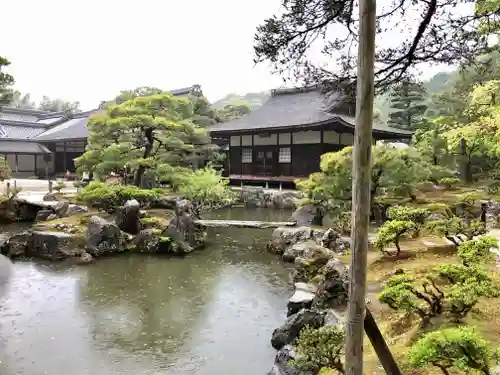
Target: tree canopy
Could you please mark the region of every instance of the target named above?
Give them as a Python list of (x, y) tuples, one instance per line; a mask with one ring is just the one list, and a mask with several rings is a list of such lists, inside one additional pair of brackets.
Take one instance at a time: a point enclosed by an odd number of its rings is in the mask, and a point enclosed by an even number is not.
[(11, 86), (14, 84), (14, 80), (13, 76), (5, 72), (4, 68), (10, 65), (10, 61), (0, 55), (0, 105), (8, 104), (11, 100), (12, 96), (12, 90)]
[[(386, 41), (398, 36), (396, 43), (379, 43), (375, 56), (375, 87), (379, 90), (387, 90), (413, 72), (420, 64), (445, 63), (450, 64), (472, 60), (476, 56), (490, 51), (489, 35), (497, 30), (489, 25), (497, 25), (500, 17), (498, 0), (483, 0), (476, 2), (476, 11), (465, 13), (469, 0), (452, 0), (441, 2), (437, 0), (431, 0), (424, 3), (407, 0), (402, 0), (388, 3), (377, 11), (377, 39)], [(357, 63), (356, 48), (359, 26), (358, 12), (359, 3), (345, 0), (326, 3), (321, 0), (282, 0), (280, 14), (267, 19), (257, 29), (254, 48), (257, 62), (270, 61), (278, 72), (291, 71), (295, 78), (316, 81), (351, 82), (356, 79)], [(312, 61), (308, 52), (313, 48), (320, 51), (324, 58)], [(409, 17), (418, 21), (414, 23), (408, 23)]]
[(57, 99), (52, 99), (47, 96), (43, 96), (42, 99), (37, 108), (44, 111), (57, 112), (76, 113), (81, 111), (80, 107), (80, 103), (77, 101), (73, 102), (69, 101), (64, 101), (66, 100), (55, 98)]
[(159, 178), (168, 178), (176, 173), (176, 168), (192, 168), (197, 166), (204, 160), (208, 159), (212, 149), (207, 131), (191, 121), (194, 115), (195, 104), (188, 98), (179, 98), (167, 93), (162, 93), (144, 97), (137, 97), (119, 104), (109, 104), (104, 113), (94, 115), (88, 123), (89, 133), (87, 151), (80, 157), (76, 159), (76, 165), (80, 170), (95, 172), (100, 175), (105, 175), (111, 172), (119, 173), (125, 170), (134, 174), (134, 184), (140, 186), (146, 171)]
[(389, 119), (388, 124), (393, 127), (408, 130), (415, 130), (424, 122), (424, 114), (428, 106), (424, 103), (426, 94), (422, 85), (415, 82), (407, 81), (396, 86), (391, 92), (390, 101), (392, 111), (389, 115)]

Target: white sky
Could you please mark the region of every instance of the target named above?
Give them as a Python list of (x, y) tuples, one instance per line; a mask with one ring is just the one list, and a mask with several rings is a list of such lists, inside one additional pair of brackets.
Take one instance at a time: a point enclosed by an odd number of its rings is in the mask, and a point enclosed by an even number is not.
[(92, 109), (102, 101), (111, 99), (124, 89), (132, 89), (139, 86), (153, 86), (168, 90), (199, 84), (210, 101), (214, 101), (231, 92), (242, 93), (267, 90), (282, 85), (281, 77), (271, 75), (269, 67), (263, 64), (253, 67), (253, 38), (256, 28), (263, 20), (279, 10), (281, 0), (254, 0), (250, 2), (230, 0), (0, 0), (3, 36), (0, 40), (0, 54), (12, 62), (8, 70), (16, 80), (15, 88), (24, 93), (31, 93), (32, 99), (39, 100), (43, 95), (80, 102), (82, 109)]

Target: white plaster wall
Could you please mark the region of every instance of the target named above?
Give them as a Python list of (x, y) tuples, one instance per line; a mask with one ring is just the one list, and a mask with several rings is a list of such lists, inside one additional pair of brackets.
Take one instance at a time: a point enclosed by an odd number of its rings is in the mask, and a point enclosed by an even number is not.
[(241, 137), (241, 145), (244, 146), (251, 146), (252, 144), (252, 135), (244, 135), (242, 136)]
[[(18, 167), (19, 171), (34, 171), (35, 165), (34, 167), (35, 159), (34, 155), (18, 155)], [(34, 175), (34, 173), (31, 174)]]
[(280, 133), (279, 136), (279, 144), (282, 145), (286, 145), (291, 144), (291, 133)]
[(340, 136), (337, 132), (329, 130), (325, 130), (324, 132), (323, 130), (323, 141), (324, 143), (333, 144), (340, 144)]
[(275, 133), (271, 133), (269, 137), (263, 137), (260, 135), (254, 135), (254, 145), (277, 145), (278, 139), (277, 134)]
[(320, 143), (321, 141), (321, 131), (303, 131), (301, 132), (293, 133), (293, 144), (311, 144)]
[(350, 146), (353, 145), (354, 141), (354, 135), (352, 134), (346, 133), (342, 133), (340, 140), (342, 145)]
[(230, 139), (230, 146), (240, 146), (241, 144), (241, 137), (239, 136), (231, 136)]

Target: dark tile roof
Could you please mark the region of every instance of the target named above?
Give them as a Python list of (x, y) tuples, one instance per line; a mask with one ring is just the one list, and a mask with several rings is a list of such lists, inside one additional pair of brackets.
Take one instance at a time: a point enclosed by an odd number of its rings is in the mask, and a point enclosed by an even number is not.
[[(340, 102), (342, 97), (337, 93), (330, 93), (328, 97), (321, 93), (318, 87), (300, 88), (272, 90), (270, 99), (259, 108), (247, 115), (235, 120), (223, 123), (216, 124), (210, 127), (210, 132), (222, 132), (249, 131), (263, 129), (270, 129), (289, 128), (305, 126), (314, 126), (334, 122), (340, 122), (346, 126), (354, 127), (354, 117), (336, 113), (328, 112), (326, 108), (332, 108), (332, 102)], [(382, 124), (373, 124), (373, 130), (379, 132), (410, 136), (411, 132), (395, 129)]]
[[(66, 140), (87, 138), (88, 136), (87, 124), (91, 115), (100, 110), (104, 109), (106, 105), (113, 102), (102, 102), (98, 109), (69, 115), (67, 120), (54, 126), (49, 128), (44, 132), (34, 137), (38, 141), (47, 141)], [(201, 92), (201, 89), (199, 85), (194, 85), (189, 87), (168, 91), (175, 96), (182, 96), (187, 95), (194, 91)]]
[(0, 139), (30, 139), (40, 134), (45, 131), (44, 127), (27, 126), (24, 124), (14, 124), (10, 121), (9, 123), (0, 121)]
[(25, 140), (0, 140), (0, 153), (15, 153), (38, 154), (49, 154), (52, 152), (44, 146), (36, 142)]

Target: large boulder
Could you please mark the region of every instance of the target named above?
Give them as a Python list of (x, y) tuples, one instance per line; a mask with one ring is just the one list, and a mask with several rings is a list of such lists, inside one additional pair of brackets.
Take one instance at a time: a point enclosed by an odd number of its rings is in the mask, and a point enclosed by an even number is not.
[(170, 222), (169, 225), (164, 233), (164, 236), (169, 237), (172, 241), (174, 252), (185, 253), (204, 246), (206, 235), (205, 228), (194, 222), (197, 218), (194, 212), (191, 202), (187, 200), (179, 200), (175, 210), (175, 215)]
[(21, 257), (26, 255), (26, 251), (32, 234), (28, 231), (22, 231), (24, 232), (19, 232), (12, 235), (11, 236), (7, 235), (3, 238), (1, 246), (1, 253), (7, 257), (12, 258)]
[(65, 201), (60, 201), (53, 206), (53, 210), (55, 214), (59, 217), (66, 217), (70, 206), (69, 202)]
[(297, 226), (322, 226), (323, 222), (323, 213), (321, 208), (317, 205), (309, 204), (310, 205), (305, 205), (298, 208), (292, 215), (289, 219), (289, 221), (295, 222)]
[(173, 248), (171, 239), (167, 236), (163, 236), (160, 230), (156, 229), (145, 229), (140, 232), (134, 240), (134, 244), (136, 251), (143, 253), (160, 254), (169, 253), (173, 253)]
[(350, 247), (350, 241), (345, 238), (341, 236), (342, 235), (331, 228), (328, 228), (323, 234), (319, 242), (322, 246), (331, 250), (338, 254), (345, 255)]
[(271, 252), (282, 255), (286, 249), (292, 246), (297, 243), (309, 240), (312, 236), (314, 230), (309, 227), (279, 227), (274, 230), (270, 241), (267, 246), (268, 250)]
[(308, 246), (303, 255), (295, 259), (296, 267), (293, 278), (295, 282), (310, 282), (330, 260), (334, 258), (335, 254), (330, 250), (316, 244)]
[(161, 196), (156, 199), (153, 200), (150, 204), (150, 208), (165, 209), (175, 209), (179, 200), (183, 199), (177, 196)]
[(287, 317), (294, 314), (305, 308), (310, 308), (314, 299), (316, 295), (316, 286), (312, 284), (302, 283), (295, 283), (294, 286), (295, 290), (294, 294), (290, 298), (287, 305), (287, 311), (288, 309)]
[(46, 209), (48, 210), (42, 210), (38, 211), (35, 221), (37, 222), (46, 221), (54, 214), (52, 210)]
[(124, 251), (125, 249), (125, 239), (118, 226), (98, 216), (94, 215), (88, 219), (88, 223), (87, 230), (85, 234), (85, 245), (88, 252), (93, 256), (99, 256), (112, 254)]
[(307, 309), (303, 309), (297, 313), (289, 316), (283, 325), (273, 331), (271, 341), (273, 347), (278, 350), (289, 344), (292, 344), (298, 336), (301, 330), (306, 326), (314, 328), (318, 328), (322, 326), (324, 322), (324, 314), (320, 312)]
[(88, 212), (88, 207), (81, 205), (74, 204), (70, 204), (66, 213), (66, 216), (71, 216)]
[(27, 246), (26, 253), (29, 256), (55, 261), (71, 259), (74, 260), (80, 260), (91, 261), (90, 257), (80, 245), (78, 237), (71, 234), (60, 232), (52, 232), (36, 231), (31, 233), (31, 236)]
[(347, 304), (348, 294), (348, 267), (340, 260), (332, 258), (319, 270), (319, 274), (323, 276), (323, 280), (319, 285), (317, 289), (316, 294), (312, 303), (312, 308), (328, 308), (343, 307)]
[(116, 219), (116, 223), (121, 230), (127, 233), (132, 234), (138, 234), (141, 228), (140, 217), (140, 204), (137, 200), (133, 199), (134, 200), (129, 200), (122, 206), (117, 209)]

